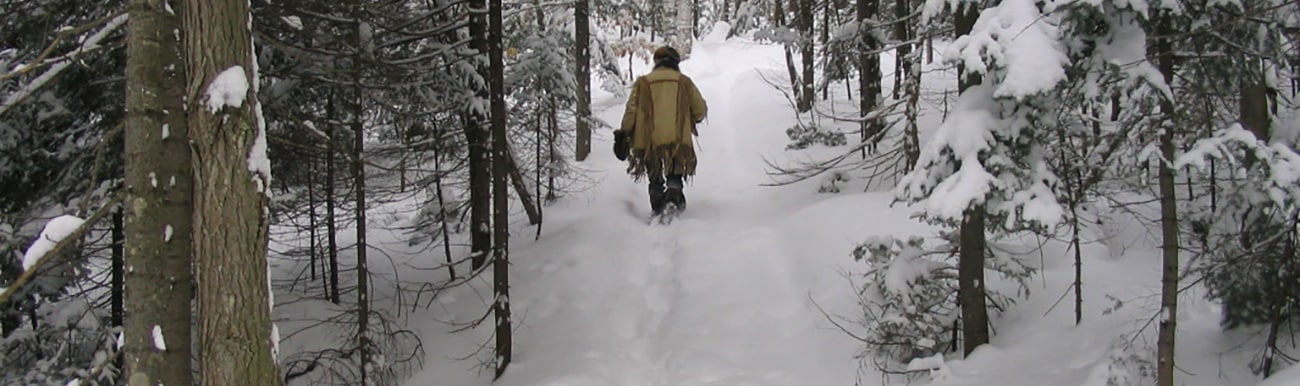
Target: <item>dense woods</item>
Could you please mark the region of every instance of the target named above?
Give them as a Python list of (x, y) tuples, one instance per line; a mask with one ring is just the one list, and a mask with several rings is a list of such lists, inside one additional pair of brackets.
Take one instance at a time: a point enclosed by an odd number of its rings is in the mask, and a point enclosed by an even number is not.
[[(697, 38), (714, 33), (781, 47), (782, 71), (761, 78), (787, 98), (795, 124), (785, 129), (789, 151), (824, 150), (765, 165), (774, 186), (819, 180), (822, 193), (836, 193), (850, 180), (867, 190), (887, 192), (940, 232), (906, 239), (868, 235), (850, 251), (862, 270), (852, 281), (860, 303), (843, 339), (859, 340), (863, 365), (892, 377), (919, 379), (929, 358), (968, 356), (1000, 334), (995, 322), (1031, 289), (1036, 268), (1007, 245), (1047, 239), (1066, 245), (1075, 272), (1066, 301), (1077, 325), (1086, 319), (1084, 304), (1110, 301), (1084, 297), (1084, 246), (1118, 217), (1134, 218), (1159, 241), (1163, 269), (1150, 322), (1129, 334), (1152, 337), (1115, 345), (1127, 372), (1111, 374), (1110, 383), (1177, 385), (1179, 302), (1196, 295), (1220, 304), (1223, 329), (1259, 332), (1249, 367), (1263, 378), (1294, 362), (1293, 325), (1300, 313), (1300, 104), (1300, 4), (1285, 0), (1173, 1), (709, 0), (466, 0), (339, 1), (127, 0), (0, 0), (0, 315), (0, 384), (400, 384), (424, 365), (427, 348), (409, 317), (444, 292), (485, 280), (492, 288), (473, 318), (445, 322), (456, 334), (491, 325), (490, 337), (472, 335), (480, 350), (457, 360), (477, 361), (501, 378), (513, 361), (516, 332), (526, 315), (512, 308), (512, 239), (542, 238), (551, 205), (584, 190), (594, 174), (585, 165), (610, 134), (594, 92), (623, 97), (656, 46), (674, 45), (688, 61)], [(376, 236), (396, 238), (420, 253), (396, 258)], [(281, 351), (281, 339), (302, 335), (320, 339)], [(277, 310), (311, 310), (308, 318)]]

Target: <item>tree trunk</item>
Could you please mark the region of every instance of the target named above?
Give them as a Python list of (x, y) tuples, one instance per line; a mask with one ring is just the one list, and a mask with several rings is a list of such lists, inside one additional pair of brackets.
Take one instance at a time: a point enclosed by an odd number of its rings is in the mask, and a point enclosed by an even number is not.
[[(471, 263), (472, 269), (477, 270), (486, 265), (491, 246), (491, 163), (488, 143), (491, 139), (488, 130), (488, 118), (482, 111), (474, 111), (470, 105), (466, 113), (466, 125), (464, 129), (468, 148), (468, 160), (470, 191), (470, 207)], [(486, 0), (470, 0), (469, 5), (471, 9), (469, 26), (472, 45), (476, 52), (476, 57), (488, 53), (487, 29), (488, 25), (487, 15), (482, 11), (487, 9)], [(489, 79), (489, 67), (480, 60), (476, 60), (478, 73), (484, 79)], [(476, 98), (481, 101), (487, 101), (490, 97), (488, 88), (480, 87), (476, 92)]]
[[(1158, 181), (1160, 199), (1163, 266), (1162, 272), (1161, 311), (1158, 317), (1159, 327), (1157, 365), (1157, 384), (1161, 386), (1173, 386), (1175, 370), (1175, 340), (1176, 334), (1179, 257), (1179, 236), (1175, 173), (1170, 164), (1175, 156), (1175, 135), (1173, 129), (1176, 120), (1173, 100), (1163, 99), (1159, 105), (1163, 119), (1159, 142), (1161, 154), (1164, 161), (1159, 162)], [(1172, 52), (1172, 44), (1168, 37), (1172, 32), (1172, 22), (1166, 11), (1160, 11), (1156, 19), (1157, 30), (1154, 35), (1165, 37), (1158, 38), (1152, 46), (1158, 67), (1166, 82), (1172, 82), (1174, 66)]]
[(333, 122), (336, 118), (332, 93), (327, 100), (326, 111), (328, 119), (331, 123), (326, 128), (330, 131), (326, 143), (326, 171), (325, 192), (327, 244), (327, 256), (329, 281), (328, 290), (328, 299), (336, 305), (340, 303), (338, 255), (336, 210), (336, 154)]
[(966, 214), (960, 228), (959, 287), (959, 297), (961, 305), (963, 336), (963, 355), (970, 355), (978, 346), (989, 343), (988, 320), (984, 279), (985, 259), (984, 253), (986, 248), (984, 205), (974, 205)]
[(1271, 376), (1275, 357), (1278, 351), (1277, 343), (1279, 335), (1279, 330), (1281, 325), (1286, 322), (1286, 317), (1281, 313), (1284, 306), (1279, 303), (1273, 305), (1273, 316), (1270, 320), (1263, 354), (1261, 360), (1261, 366), (1260, 371), (1265, 379)]
[(124, 262), (125, 266), (123, 310), (125, 378), (130, 384), (164, 384), (187, 385), (192, 383), (191, 348), (191, 301), (193, 297), (191, 269), (191, 234), (194, 204), (189, 142), (186, 130), (186, 111), (180, 94), (185, 77), (179, 38), (174, 32), (180, 27), (180, 21), (171, 10), (183, 8), (179, 2), (168, 4), (163, 0), (131, 0), (130, 5), (125, 142), (125, 181), (127, 196), (125, 207)]
[[(783, 49), (787, 71), (791, 87), (791, 91), (796, 99), (796, 106), (802, 101), (802, 89), (799, 85), (799, 79), (789, 44), (783, 44)], [(785, 19), (786, 15), (783, 4), (783, 0), (774, 0), (774, 21), (777, 26), (787, 26)]]
[[(875, 52), (880, 49), (880, 42), (871, 36), (872, 21), (876, 18), (880, 7), (879, 0), (857, 0), (857, 18), (859, 25), (861, 52), (858, 56), (859, 66), (859, 90), (860, 94), (859, 103), (860, 113), (863, 118), (874, 112), (878, 106), (881, 92), (881, 72), (879, 55)], [(868, 119), (860, 123), (861, 142), (872, 142), (864, 151), (863, 157), (866, 158), (866, 152), (875, 152), (882, 128), (878, 119)]]
[(1084, 194), (1085, 194), (1081, 176), (1079, 170), (1072, 170), (1075, 183), (1070, 183), (1070, 176), (1066, 177), (1067, 185), (1066, 187), (1069, 192), (1069, 207), (1071, 214), (1071, 225), (1072, 231), (1071, 242), (1071, 246), (1074, 251), (1074, 278), (1075, 306), (1075, 320), (1076, 326), (1080, 324), (1082, 319), (1082, 307), (1083, 301), (1082, 288), (1082, 274), (1081, 229), (1082, 225), (1079, 218), (1078, 209)]
[[(962, 317), (964, 354), (969, 356), (978, 346), (989, 343), (989, 337), (984, 275), (986, 242), (985, 227), (985, 209), (983, 205), (974, 205), (966, 212), (960, 228), (959, 293)], [(973, 3), (962, 3), (956, 15), (956, 30), (957, 36), (969, 34), (980, 11)], [(982, 81), (979, 76), (965, 74), (965, 68), (959, 65), (959, 91), (964, 92)]]
[(507, 173), (512, 187), (518, 196), (528, 218), (530, 225), (539, 225), (542, 221), (542, 216), (540, 207), (531, 195), (523, 176), (510, 151), (506, 149), (507, 165)]
[[(1269, 99), (1268, 86), (1261, 82), (1245, 85), (1240, 91), (1240, 123), (1247, 130), (1254, 134), (1258, 140), (1268, 142), (1271, 138), (1271, 115), (1269, 109), (1270, 103)], [(1251, 168), (1258, 160), (1256, 155), (1252, 152), (1248, 152), (1243, 162), (1246, 168)]]
[[(905, 124), (903, 150), (906, 162), (906, 171), (909, 172), (915, 168), (920, 156), (919, 131), (919, 100), (921, 91), (922, 71), (909, 70), (905, 82), (907, 89), (907, 101), (905, 107)], [(919, 68), (921, 59), (920, 55), (915, 55), (910, 58), (908, 67)]]
[(439, 220), (445, 257), (449, 275), (449, 281), (454, 281), (457, 277), (455, 270), (451, 249), (450, 231), (448, 227), (446, 205), (442, 183), (443, 172), (441, 166), (441, 156), (438, 154), (436, 146), (432, 157), (434, 157), (435, 169), (434, 186), (439, 207)]
[(796, 0), (798, 4), (799, 19), (796, 24), (800, 34), (802, 69), (802, 78), (800, 98), (798, 107), (800, 112), (810, 112), (813, 105), (815, 94), (814, 74), (815, 46), (813, 39), (814, 21), (813, 0)]
[(548, 117), (548, 134), (546, 138), (548, 146), (547, 171), (547, 188), (546, 201), (553, 201), (557, 199), (556, 188), (556, 177), (557, 179), (556, 164), (560, 157), (555, 144), (560, 131), (559, 126), (558, 112), (553, 109)]
[[(371, 368), (370, 340), (368, 334), (370, 308), (369, 297), (367, 257), (368, 245), (367, 239), (366, 190), (364, 160), (364, 127), (360, 117), (363, 113), (362, 100), (359, 86), (355, 86), (357, 94), (356, 107), (353, 118), (352, 127), (354, 133), (353, 172), (356, 207), (356, 252), (357, 258), (356, 267), (358, 300), (357, 343), (361, 365), (365, 368)], [(359, 372), (361, 385), (368, 385), (368, 379), (369, 371), (363, 370)]]
[[(257, 73), (250, 31), (251, 17), (248, 1), (235, 0), (187, 0), (183, 9), (184, 52), (186, 56), (188, 117), (194, 175), (194, 228), (194, 248), (197, 295), (200, 378), (205, 385), (280, 385), (281, 381), (274, 356), (267, 260), (270, 173), (266, 155), (265, 133), (257, 100)], [(212, 86), (219, 74), (225, 74), (226, 87)], [(228, 94), (225, 98), (212, 97), (214, 91)], [(245, 81), (246, 89), (233, 86)]]
[(314, 282), (317, 277), (318, 249), (317, 220), (315, 184), (315, 162), (311, 162), (307, 165), (308, 171), (308, 179), (307, 184), (308, 192), (307, 196), (308, 206), (308, 214), (309, 220), (308, 224), (309, 236), (309, 249), (310, 279)]
[(509, 301), (509, 217), (508, 178), (509, 156), (507, 142), (507, 126), (504, 81), (504, 63), (502, 55), (503, 24), (502, 15), (502, 0), (491, 0), (489, 7), (490, 29), (488, 43), (490, 70), (489, 83), (490, 83), (493, 166), (493, 236), (494, 245), (493, 274), (495, 334), (495, 377), (500, 378), (512, 360), (512, 344), (511, 313)]
[(120, 206), (113, 213), (111, 236), (111, 266), (110, 271), (111, 275), (110, 284), (110, 325), (116, 327), (123, 327), (124, 311), (124, 286), (125, 262), (124, 208)]
[(912, 61), (908, 57), (912, 51), (912, 43), (906, 43), (912, 39), (912, 33), (911, 29), (912, 23), (907, 20), (911, 7), (908, 0), (895, 0), (894, 13), (894, 39), (900, 43), (896, 50), (896, 62), (898, 65), (895, 74), (895, 87), (893, 95), (896, 99), (899, 98), (899, 89), (901, 85), (907, 81), (912, 71)]
[(577, 89), (576, 144), (575, 158), (579, 161), (584, 161), (590, 153), (591, 138), (590, 117), (591, 113), (590, 100), (590, 35), (589, 0), (578, 0), (574, 2), (575, 22), (575, 38), (576, 44), (574, 58), (576, 67), (575, 76), (577, 83)]
[[(370, 42), (365, 41), (361, 29), (366, 27), (363, 21), (358, 25), (356, 45), (359, 49), (352, 58), (352, 85), (353, 99), (351, 119), (350, 123), (353, 135), (352, 171), (354, 182), (356, 229), (356, 244), (357, 320), (356, 342), (361, 368), (358, 372), (360, 386), (370, 385), (369, 377), (376, 368), (372, 362), (371, 342), (369, 334), (370, 309), (368, 260), (366, 176), (365, 169), (364, 134), (365, 96), (361, 87), (362, 77), (363, 53)], [(365, 14), (361, 1), (357, 1), (356, 15), (360, 16)]]
[[(112, 327), (122, 328), (124, 319), (124, 296), (125, 288), (124, 284), (125, 264), (124, 206), (118, 205), (113, 214), (111, 235), (110, 290), (110, 323)], [(125, 369), (125, 360), (120, 354), (114, 361), (114, 365), (121, 369)], [(120, 378), (115, 377), (114, 380), (123, 383)]]

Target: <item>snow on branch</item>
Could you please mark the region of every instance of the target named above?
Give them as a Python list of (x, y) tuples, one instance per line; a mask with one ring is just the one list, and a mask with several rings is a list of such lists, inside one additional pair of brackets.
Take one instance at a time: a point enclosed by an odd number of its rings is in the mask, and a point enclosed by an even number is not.
[(1192, 167), (1203, 170), (1207, 168), (1207, 161), (1211, 159), (1220, 159), (1234, 161), (1237, 155), (1251, 156), (1261, 161), (1264, 170), (1263, 181), (1266, 185), (1266, 193), (1274, 203), (1281, 206), (1300, 201), (1300, 154), (1285, 144), (1278, 142), (1270, 144), (1258, 139), (1255, 135), (1237, 123), (1209, 138), (1203, 139), (1197, 142), (1194, 147), (1173, 161), (1173, 167), (1177, 169)]
[[(0, 102), (0, 117), (15, 106), (16, 106), (57, 76), (72, 63), (71, 59), (83, 53), (97, 49), (105, 38), (122, 26), (127, 21), (128, 15), (123, 13), (107, 21), (106, 25), (96, 32), (83, 40), (80, 46), (71, 53), (63, 57), (67, 59), (55, 62), (47, 70), (4, 98), (3, 102)], [(12, 72), (11, 74), (29, 71), (32, 65), (25, 65)]]
[(39, 236), (26, 251), (23, 257), (22, 264), (24, 270), (29, 270), (55, 247), (80, 227), (84, 223), (84, 219), (69, 215), (62, 215), (47, 222), (43, 230)]
[(1059, 30), (1052, 18), (1042, 14), (1033, 0), (1006, 0), (996, 7), (984, 10), (975, 23), (970, 34), (959, 37), (948, 49), (945, 55), (950, 62), (964, 63), (967, 72), (993, 75), (997, 79), (993, 97), (1009, 97), (1018, 100), (1051, 90), (1066, 78), (1064, 69), (1070, 62), (1060, 41)]
[[(25, 270), (9, 287), (0, 292), (0, 307), (5, 304), (25, 285), (34, 278), (39, 269), (76, 243), (93, 225), (112, 211), (120, 201), (120, 196), (114, 195), (99, 209), (72, 230), (63, 235), (61, 239), (29, 264), (25, 255), (24, 262)], [(42, 239), (49, 232), (52, 224), (47, 224), (45, 232), (42, 232)]]

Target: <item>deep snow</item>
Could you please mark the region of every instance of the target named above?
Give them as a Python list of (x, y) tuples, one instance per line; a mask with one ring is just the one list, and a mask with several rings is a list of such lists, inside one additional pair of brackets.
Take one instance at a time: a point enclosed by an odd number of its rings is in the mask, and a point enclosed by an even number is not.
[[(491, 297), (490, 277), (443, 293), (428, 307), (408, 316), (426, 351), (424, 364), (405, 385), (485, 385), (850, 385), (903, 384), (906, 378), (883, 378), (854, 359), (861, 345), (833, 325), (822, 312), (852, 320), (859, 312), (850, 278), (865, 269), (849, 255), (855, 245), (872, 236), (932, 236), (935, 229), (912, 220), (913, 209), (894, 204), (891, 192), (862, 192), (861, 184), (849, 184), (838, 194), (817, 194), (818, 179), (771, 188), (764, 159), (780, 162), (841, 151), (833, 148), (787, 153), (785, 130), (796, 119), (785, 99), (762, 78), (781, 83), (785, 68), (781, 48), (736, 38), (722, 42), (716, 37), (698, 42), (682, 70), (695, 79), (711, 108), (697, 140), (700, 173), (686, 188), (690, 209), (670, 226), (647, 225), (648, 209), (644, 184), (631, 181), (609, 150), (610, 132), (597, 132), (593, 155), (581, 165), (592, 173), (587, 186), (548, 207), (540, 239), (534, 240), (536, 229), (517, 222), (513, 228), (511, 301), (515, 312), (515, 358), (504, 376), (493, 384), (490, 371), (480, 365), (491, 353), (477, 350), (490, 339), (491, 323), (453, 335), (451, 322), (466, 322), (481, 315)], [(1029, 297), (995, 320), (993, 342), (965, 360), (949, 355), (934, 385), (1104, 385), (1119, 341), (1154, 350), (1154, 327), (1146, 327), (1146, 335), (1134, 335), (1158, 309), (1159, 259), (1150, 232), (1118, 216), (1103, 229), (1089, 229), (1090, 244), (1084, 246), (1084, 323), (1075, 327), (1071, 300), (1054, 304), (1071, 287), (1073, 251), (1056, 242), (1025, 254), (1037, 269)], [(1260, 381), (1245, 367), (1259, 340), (1245, 332), (1223, 333), (1218, 326), (1218, 309), (1193, 288), (1180, 305), (1179, 385), (1251, 385)], [(622, 113), (623, 97), (596, 90), (594, 111), (602, 120), (617, 124)], [(392, 256), (414, 256), (393, 232), (371, 235)], [(288, 335), (283, 346), (287, 354), (313, 345), (322, 335)], [(928, 99), (924, 127), (935, 127), (944, 103)], [(280, 316), (300, 312), (302, 305), (275, 308)], [(404, 219), (378, 214), (375, 220), (399, 223)], [(633, 73), (646, 73), (645, 63), (637, 62)], [(930, 384), (928, 377), (918, 376), (913, 384)], [(1300, 378), (1293, 368), (1279, 377)], [(1280, 378), (1267, 385), (1295, 385)], [(1021, 247), (1037, 245), (1034, 240), (1019, 240)], [(885, 57), (887, 75), (893, 59)], [(989, 282), (994, 289), (1007, 283)]]

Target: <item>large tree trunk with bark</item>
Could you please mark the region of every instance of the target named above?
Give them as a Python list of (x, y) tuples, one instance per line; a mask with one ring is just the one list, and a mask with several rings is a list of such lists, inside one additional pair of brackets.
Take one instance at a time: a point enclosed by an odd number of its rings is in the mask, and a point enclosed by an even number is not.
[(185, 81), (182, 63), (180, 36), (174, 32), (180, 27), (180, 20), (171, 10), (182, 8), (178, 0), (168, 5), (165, 0), (132, 0), (130, 4), (125, 141), (125, 181), (127, 196), (125, 207), (125, 265), (123, 310), (125, 378), (129, 384), (159, 384), (188, 385), (192, 383), (191, 348), (191, 301), (192, 297), (191, 252), (193, 209), (193, 187), (185, 107), (180, 94)]
[(490, 64), (491, 125), (492, 131), (493, 173), (493, 240), (494, 244), (493, 273), (495, 337), (495, 376), (499, 378), (512, 361), (512, 344), (511, 313), (509, 299), (509, 222), (508, 171), (510, 163), (507, 142), (507, 124), (504, 82), (504, 61), (502, 55), (503, 26), (502, 13), (502, 0), (490, 0), (489, 12), (490, 26), (488, 45)]
[[(959, 296), (962, 316), (963, 350), (967, 356), (979, 346), (989, 342), (988, 318), (986, 302), (984, 269), (985, 263), (986, 236), (985, 231), (985, 207), (981, 205), (974, 205), (966, 211), (960, 227), (959, 286)], [(960, 5), (956, 15), (956, 35), (960, 36), (969, 34), (980, 11), (974, 3), (964, 3)], [(959, 65), (959, 90), (962, 92), (982, 82), (979, 76), (966, 74), (963, 67)]]
[(265, 133), (256, 96), (257, 85), (256, 66), (251, 37), (249, 2), (240, 0), (187, 0), (183, 9), (187, 81), (188, 118), (195, 186), (193, 226), (199, 231), (194, 233), (194, 251), (198, 293), (197, 297), (200, 377), (204, 385), (280, 385), (281, 381), (274, 358), (267, 259), (270, 172), (266, 156)]
[(590, 153), (591, 137), (590, 117), (591, 113), (590, 100), (590, 33), (589, 0), (576, 0), (574, 4), (575, 20), (575, 76), (577, 83), (576, 149), (575, 158), (579, 161), (585, 160)]

